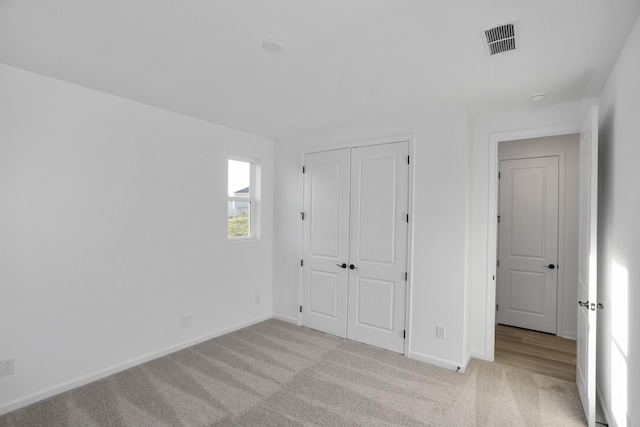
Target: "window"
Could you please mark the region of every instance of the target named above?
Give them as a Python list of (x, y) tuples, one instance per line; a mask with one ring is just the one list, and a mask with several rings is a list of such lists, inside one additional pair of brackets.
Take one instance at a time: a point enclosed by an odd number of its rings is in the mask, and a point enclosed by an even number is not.
[(228, 239), (238, 239), (255, 237), (254, 225), (256, 213), (255, 194), (255, 182), (254, 175), (255, 169), (254, 162), (250, 160), (233, 159), (229, 158), (228, 164)]

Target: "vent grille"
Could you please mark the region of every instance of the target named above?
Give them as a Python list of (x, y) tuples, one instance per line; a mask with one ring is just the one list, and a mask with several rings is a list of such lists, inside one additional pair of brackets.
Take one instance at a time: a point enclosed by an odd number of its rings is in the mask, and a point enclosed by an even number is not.
[(518, 20), (515, 20), (494, 26), (482, 28), (481, 30), (486, 53), (490, 56), (510, 51), (517, 50), (519, 46), (518, 33)]

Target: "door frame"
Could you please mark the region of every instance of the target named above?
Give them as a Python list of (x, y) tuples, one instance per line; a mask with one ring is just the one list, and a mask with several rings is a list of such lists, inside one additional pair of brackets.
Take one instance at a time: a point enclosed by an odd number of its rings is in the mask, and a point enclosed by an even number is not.
[(581, 128), (580, 123), (559, 126), (493, 133), (489, 135), (489, 163), (488, 208), (487, 227), (488, 231), (487, 238), (487, 272), (485, 330), (485, 360), (494, 361), (495, 353), (495, 334), (496, 314), (495, 310), (496, 302), (497, 254), (498, 247), (497, 242), (498, 188), (499, 158), (498, 153), (498, 143), (504, 141), (511, 141), (545, 137), (579, 133)]
[[(566, 163), (566, 155), (564, 151), (545, 151), (517, 154), (509, 154), (500, 156), (498, 148), (498, 170), (500, 161), (505, 160), (512, 160), (527, 159), (545, 157), (558, 157), (558, 198), (557, 251), (557, 257), (556, 262), (558, 266), (556, 289), (556, 322), (555, 331), (556, 335), (564, 330), (564, 285), (565, 287), (564, 275), (559, 272), (560, 268), (565, 265), (565, 219)], [(496, 257), (499, 251), (498, 229), (496, 225)], [(496, 298), (499, 287), (497, 271), (496, 273)], [(500, 183), (498, 179), (498, 195)], [(497, 204), (499, 201), (499, 197), (497, 197)], [(495, 321), (497, 325), (497, 315)]]
[[(408, 357), (412, 337), (411, 318), (412, 309), (411, 300), (413, 284), (412, 278), (413, 250), (414, 188), (415, 161), (414, 150), (414, 134), (402, 134), (397, 136), (353, 140), (324, 146), (316, 146), (300, 150), (299, 169), (302, 173), (305, 155), (320, 152), (349, 148), (356, 148), (404, 142), (408, 142), (408, 150), (410, 158), (408, 184), (408, 209), (409, 217), (407, 243), (407, 268), (408, 276), (406, 286), (405, 309), (405, 325), (406, 335), (404, 345), (404, 356)], [(304, 212), (304, 174), (300, 173), (298, 198), (300, 212)], [(299, 259), (303, 260), (304, 240), (304, 224), (300, 220), (299, 229)], [(302, 305), (302, 267), (299, 267), (298, 305)], [(297, 320), (297, 325), (302, 327), (302, 316), (298, 311)]]

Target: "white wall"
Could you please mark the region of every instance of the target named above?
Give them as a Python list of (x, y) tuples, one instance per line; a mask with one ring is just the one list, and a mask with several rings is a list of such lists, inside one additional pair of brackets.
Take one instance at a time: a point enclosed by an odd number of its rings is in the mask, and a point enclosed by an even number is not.
[(640, 22), (637, 21), (621, 53), (601, 95), (599, 128), (599, 227), (598, 299), (606, 308), (598, 313), (598, 343), (597, 385), (611, 426), (638, 425), (640, 421), (640, 332), (640, 312), (635, 305), (640, 299), (640, 170), (638, 163), (640, 156), (640, 138), (638, 130), (640, 115)]
[(564, 186), (561, 190), (564, 195), (564, 221), (558, 229), (564, 232), (558, 236), (559, 257), (557, 262), (560, 266), (558, 270), (558, 290), (557, 299), (558, 305), (557, 334), (567, 338), (576, 339), (577, 333), (577, 309), (578, 253), (578, 238), (579, 218), (578, 213), (579, 177), (579, 134), (567, 134), (547, 137), (499, 142), (498, 147), (499, 156), (512, 156), (559, 152), (564, 153)]
[(572, 127), (578, 129), (590, 106), (598, 101), (589, 99), (578, 102), (552, 105), (534, 104), (527, 109), (488, 114), (474, 113), (471, 118), (472, 138), (471, 191), (471, 213), (470, 226), (471, 232), (470, 255), (470, 284), (472, 304), (470, 308), (471, 324), (471, 354), (480, 358), (487, 358), (494, 350), (487, 348), (487, 290), (494, 289), (491, 282), (496, 267), (488, 268), (488, 261), (491, 256), (488, 252), (489, 230), (489, 221), (495, 221), (495, 218), (489, 218), (489, 187), (494, 172), (489, 166), (496, 162), (497, 152), (493, 151), (490, 142), (492, 135), (509, 134), (526, 131), (562, 127)]
[[(300, 216), (301, 154), (304, 149), (324, 147), (355, 141), (375, 140), (390, 136), (413, 134), (413, 247), (412, 266), (410, 272), (412, 291), (411, 323), (408, 328), (411, 357), (453, 368), (466, 363), (464, 294), (465, 290), (465, 243), (467, 170), (465, 166), (468, 147), (467, 114), (460, 106), (419, 115), (408, 116), (286, 139), (276, 142), (274, 277), (274, 315), (297, 322), (298, 316), (300, 281), (299, 263), (301, 243)], [(435, 338), (435, 325), (446, 326), (446, 341)]]
[[(17, 373), (0, 378), (0, 413), (208, 336), (272, 316), (273, 239), (273, 141), (5, 66), (0, 67), (0, 359), (15, 357)], [(262, 239), (230, 243), (226, 238), (226, 164), (228, 154), (260, 159), (262, 170)], [(192, 315), (192, 327), (180, 330), (179, 317)]]

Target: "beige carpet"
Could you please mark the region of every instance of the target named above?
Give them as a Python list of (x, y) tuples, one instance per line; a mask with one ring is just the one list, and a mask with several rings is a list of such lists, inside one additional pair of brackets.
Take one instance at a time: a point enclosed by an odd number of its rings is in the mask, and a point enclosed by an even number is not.
[(585, 424), (575, 384), (497, 364), (473, 359), (464, 375), (412, 360), (393, 353), (274, 320), (269, 321), (208, 341), (26, 407), (0, 417), (0, 426), (290, 426), (314, 425), (335, 426), (349, 425), (510, 426), (576, 426)]

